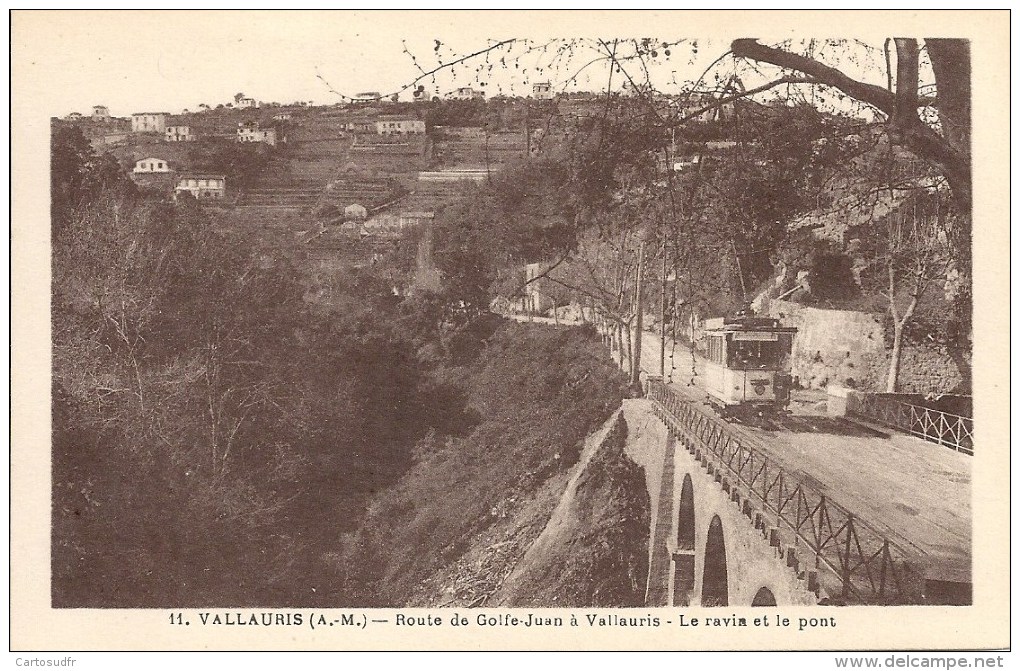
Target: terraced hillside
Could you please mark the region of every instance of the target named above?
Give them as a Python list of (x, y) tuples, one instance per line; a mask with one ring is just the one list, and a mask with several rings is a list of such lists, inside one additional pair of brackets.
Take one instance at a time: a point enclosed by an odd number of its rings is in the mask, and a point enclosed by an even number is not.
[(469, 181), (444, 181), (416, 180), (410, 188), (409, 193), (398, 201), (396, 208), (405, 211), (417, 211), (436, 212), (444, 206), (459, 197), (467, 190), (472, 188), (473, 183)]
[(442, 131), (437, 140), (433, 156), (434, 162), (438, 167), (451, 169), (470, 168), (497, 168), (521, 159), (527, 153), (527, 140), (522, 132), (509, 132), (485, 133), (483, 129), (469, 128), (447, 128)]
[(341, 136), (299, 140), (289, 139), (285, 146), (280, 147), (278, 153), (253, 187), (245, 192), (237, 203), (240, 208), (267, 208), (298, 212), (312, 209), (320, 202), (326, 187), (342, 166), (351, 140)]
[(432, 151), (432, 141), (426, 136), (378, 136), (370, 134), (359, 134), (351, 147), (351, 160), (356, 163), (359, 169), (366, 172), (387, 175), (408, 175), (427, 168)]

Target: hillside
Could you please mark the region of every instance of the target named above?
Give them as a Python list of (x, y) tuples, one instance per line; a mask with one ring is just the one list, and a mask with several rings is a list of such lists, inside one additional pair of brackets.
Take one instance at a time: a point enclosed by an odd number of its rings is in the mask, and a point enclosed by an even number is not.
[[(602, 426), (622, 401), (625, 381), (601, 349), (592, 331), (502, 323), (471, 334), (449, 345), (461, 362), (444, 376), (465, 382), (469, 412), (476, 413), (477, 423), (461, 436), (425, 439), (416, 447), (414, 464), (395, 485), (373, 497), (359, 531), (344, 538), (344, 547), (336, 561), (338, 583), (335, 602), (368, 606), (429, 606), (480, 605), (496, 598), (521, 603), (560, 593), (563, 602), (588, 605), (602, 598), (605, 605), (632, 605), (638, 591), (643, 595), (643, 580), (629, 576), (631, 562), (618, 560), (644, 548), (641, 532), (631, 539), (625, 529), (647, 530), (647, 502), (628, 493), (645, 491), (635, 468), (612, 441), (596, 453), (584, 449), (587, 438)], [(586, 512), (546, 552), (532, 553), (525, 575), (506, 581), (542, 533), (568, 490)], [(613, 587), (596, 598), (594, 580)], [(575, 554), (584, 558), (578, 564), (568, 560)]]

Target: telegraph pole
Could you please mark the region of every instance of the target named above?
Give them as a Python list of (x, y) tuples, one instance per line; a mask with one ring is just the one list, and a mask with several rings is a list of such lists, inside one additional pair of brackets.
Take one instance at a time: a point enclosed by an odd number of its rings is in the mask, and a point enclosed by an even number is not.
[(642, 343), (643, 321), (643, 304), (642, 300), (643, 276), (644, 239), (639, 243), (639, 248), (636, 285), (636, 331), (634, 342), (633, 367), (631, 373), (631, 385), (636, 389), (640, 388), (640, 372)]
[(660, 331), (660, 345), (659, 374), (661, 378), (665, 379), (665, 360), (666, 328), (665, 324), (666, 314), (666, 293), (667, 271), (666, 244), (664, 239), (662, 245), (662, 257), (660, 299), (660, 317), (659, 321)]
[(526, 144), (526, 150), (525, 159), (530, 161), (531, 153), (531, 143), (530, 120), (530, 108), (529, 99), (524, 100), (525, 115), (524, 128)]
[(744, 280), (743, 274), (738, 252), (733, 238), (731, 238), (731, 245), (734, 255), (740, 281), (742, 296), (741, 303), (743, 303), (747, 300), (746, 296), (747, 292), (746, 286)]

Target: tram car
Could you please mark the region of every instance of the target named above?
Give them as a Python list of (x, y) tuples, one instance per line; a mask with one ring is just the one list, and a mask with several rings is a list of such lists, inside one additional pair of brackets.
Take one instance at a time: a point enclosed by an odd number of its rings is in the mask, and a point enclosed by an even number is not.
[(711, 404), (724, 415), (783, 411), (789, 404), (792, 383), (791, 368), (791, 351), (796, 328), (780, 326), (779, 319), (738, 315), (737, 317), (709, 319), (704, 322), (707, 357), (705, 368), (705, 386)]

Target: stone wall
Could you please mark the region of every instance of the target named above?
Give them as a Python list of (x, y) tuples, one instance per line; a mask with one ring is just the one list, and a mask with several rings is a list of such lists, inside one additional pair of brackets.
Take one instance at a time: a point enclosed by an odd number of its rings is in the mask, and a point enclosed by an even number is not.
[(799, 329), (794, 339), (792, 358), (792, 373), (803, 387), (823, 389), (830, 383), (854, 388), (877, 389), (876, 384), (884, 378), (876, 377), (876, 361), (885, 359), (883, 326), (879, 316), (862, 312), (818, 309), (787, 301), (770, 300), (763, 302), (761, 314), (779, 318), (783, 326), (793, 326)]
[[(792, 373), (803, 387), (821, 389), (830, 384), (871, 391), (884, 391), (890, 354), (886, 348), (884, 328), (880, 315), (862, 312), (820, 309), (782, 300), (764, 300), (761, 305), (761, 314), (779, 318), (784, 326), (798, 327), (792, 354)], [(969, 356), (934, 345), (905, 345), (902, 355), (898, 391), (909, 393), (970, 393)]]
[[(971, 394), (969, 355), (951, 352), (947, 347), (939, 345), (908, 345), (903, 348), (897, 391), (902, 393), (935, 394), (953, 393)], [(873, 361), (873, 376), (879, 385), (875, 389), (884, 391), (889, 362), (889, 352), (885, 351)]]

